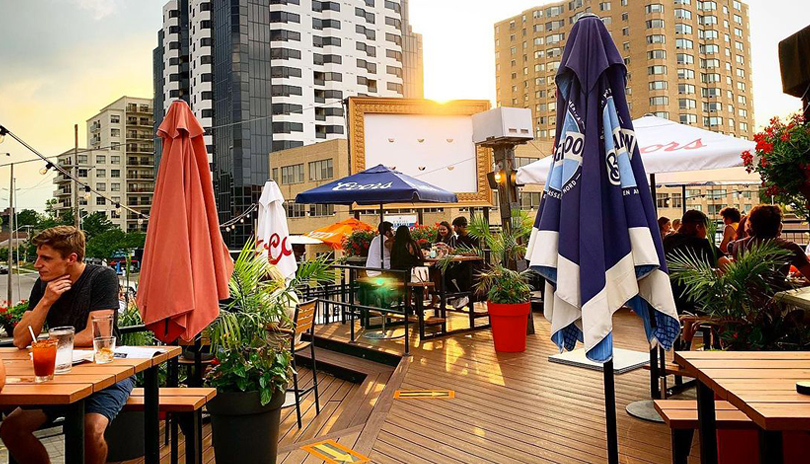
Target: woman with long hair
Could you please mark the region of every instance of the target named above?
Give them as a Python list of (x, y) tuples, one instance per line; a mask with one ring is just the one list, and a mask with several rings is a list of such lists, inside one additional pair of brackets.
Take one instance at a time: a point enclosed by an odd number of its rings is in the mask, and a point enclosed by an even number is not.
[(398, 270), (409, 270), (414, 267), (421, 265), (424, 260), (421, 249), (415, 240), (411, 236), (409, 227), (404, 225), (397, 228), (391, 252), (391, 268)]
[(437, 230), (438, 234), (435, 243), (443, 243), (451, 248), (455, 248), (455, 235), (451, 226), (447, 221), (443, 221), (438, 225)]

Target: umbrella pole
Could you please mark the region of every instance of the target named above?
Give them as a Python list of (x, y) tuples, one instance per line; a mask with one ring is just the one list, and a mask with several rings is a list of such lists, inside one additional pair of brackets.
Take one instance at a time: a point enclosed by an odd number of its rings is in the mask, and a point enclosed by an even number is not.
[[(380, 230), (380, 254), (381, 262), (380, 268), (385, 269), (384, 254), (384, 236)], [(384, 221), (384, 208), (382, 202), (380, 205), (379, 216), (380, 220), (379, 222), (381, 226)]]
[(618, 451), (617, 420), (616, 409), (614, 379), (614, 374), (613, 359), (603, 364), (603, 369), (605, 400), (606, 423), (608, 464), (619, 464)]

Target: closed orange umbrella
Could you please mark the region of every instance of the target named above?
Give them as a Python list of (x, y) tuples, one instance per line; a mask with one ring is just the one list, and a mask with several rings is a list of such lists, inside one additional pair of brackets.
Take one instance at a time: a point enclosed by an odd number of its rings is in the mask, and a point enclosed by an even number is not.
[(163, 148), (149, 221), (137, 301), (144, 323), (160, 340), (168, 343), (180, 338), (189, 342), (219, 315), (218, 301), (229, 297), (228, 283), (233, 269), (233, 262), (221, 235), (202, 127), (184, 101), (176, 100), (171, 105), (157, 132), (163, 140)]
[(375, 228), (354, 218), (350, 218), (317, 230), (307, 233), (306, 236), (320, 240), (332, 247), (333, 249), (337, 249), (341, 248), (343, 238), (349, 235), (355, 230), (374, 231)]

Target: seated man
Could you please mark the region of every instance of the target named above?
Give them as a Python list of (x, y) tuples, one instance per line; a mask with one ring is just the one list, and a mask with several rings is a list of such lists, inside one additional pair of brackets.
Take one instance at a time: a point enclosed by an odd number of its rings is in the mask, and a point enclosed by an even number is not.
[[(28, 309), (14, 331), (14, 346), (23, 350), (32, 341), (28, 327), (37, 335), (42, 331), (45, 323), (50, 327), (71, 326), (75, 328), (74, 345), (78, 347), (92, 347), (93, 329), (91, 321), (94, 314), (114, 314), (118, 306), (117, 291), (119, 283), (115, 272), (111, 269), (84, 263), (85, 241), (84, 233), (73, 227), (61, 226), (46, 230), (34, 237), (33, 242), (37, 249), (37, 258), (35, 266), (40, 276), (32, 288)], [(128, 378), (88, 397), (85, 402), (85, 450), (87, 463), (102, 464), (106, 462), (107, 446), (104, 437), (104, 430), (124, 406), (134, 386), (134, 379)], [(32, 433), (43, 425), (63, 415), (59, 407), (50, 407), (43, 409), (16, 409), (0, 424), (0, 436), (16, 462), (36, 464), (51, 462), (46, 449)]]
[[(387, 269), (391, 269), (390, 260), (390, 254), (393, 243), (394, 234), (392, 222), (384, 221), (378, 225), (378, 235), (370, 242), (366, 263), (366, 267)], [(377, 276), (381, 273), (377, 271), (367, 271), (367, 275), (372, 276)]]
[[(682, 217), (679, 232), (666, 236), (663, 240), (664, 250), (668, 259), (675, 254), (679, 255), (683, 253), (689, 256), (696, 256), (713, 267), (723, 268), (728, 263), (728, 259), (723, 256), (719, 249), (707, 240), (707, 233), (708, 217), (703, 213), (696, 210), (688, 210)], [(675, 280), (671, 281), (677, 309), (679, 313), (688, 312), (697, 313), (694, 303), (688, 300), (683, 294), (685, 287)]]
[[(475, 297), (473, 286), (476, 272), (482, 270), (482, 262), (476, 262), (474, 263), (465, 262), (461, 263), (456, 263), (447, 269), (445, 277), (449, 292), (471, 292), (472, 297)], [(476, 249), (480, 247), (480, 240), (470, 235), (467, 229), (468, 223), (467, 218), (463, 216), (458, 216), (451, 223), (456, 234), (455, 247), (455, 252), (461, 254), (471, 253), (471, 250)], [(464, 296), (452, 302), (453, 306), (460, 308), (466, 306), (470, 301), (468, 297)]]
[(736, 258), (756, 244), (768, 241), (783, 249), (787, 250), (791, 253), (784, 266), (780, 268), (779, 275), (780, 282), (774, 282), (777, 291), (789, 288), (785, 281), (792, 263), (806, 279), (810, 279), (810, 261), (802, 248), (793, 242), (780, 238), (782, 227), (782, 212), (778, 206), (770, 205), (758, 205), (752, 209), (747, 218), (747, 222), (750, 232), (750, 236), (735, 242), (732, 251), (734, 257)]

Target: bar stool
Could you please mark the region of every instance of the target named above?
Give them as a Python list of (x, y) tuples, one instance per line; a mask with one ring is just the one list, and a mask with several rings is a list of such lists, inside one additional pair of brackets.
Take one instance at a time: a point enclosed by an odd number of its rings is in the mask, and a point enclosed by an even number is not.
[[(292, 356), (293, 380), (293, 389), (288, 391), (294, 392), (298, 427), (302, 428), (302, 418), (300, 406), (300, 402), (301, 398), (313, 391), (315, 395), (316, 415), (320, 413), (317, 373), (314, 345), (314, 323), (317, 304), (317, 299), (299, 304), (296, 309), (293, 320), (294, 326), (290, 344)], [(303, 390), (299, 390), (296, 358), (294, 353), (309, 347), (312, 363), (313, 386)], [(308, 332), (311, 339), (308, 341), (296, 341), (298, 336)]]

